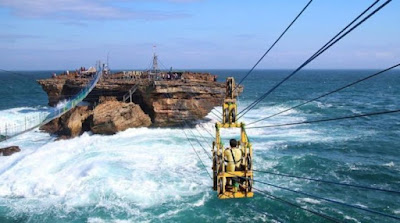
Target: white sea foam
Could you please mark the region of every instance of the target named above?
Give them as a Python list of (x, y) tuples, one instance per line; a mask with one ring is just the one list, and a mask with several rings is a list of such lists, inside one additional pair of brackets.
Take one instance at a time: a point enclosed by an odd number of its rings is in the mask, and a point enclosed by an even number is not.
[(365, 209), (369, 208), (368, 207), (367, 205), (363, 204), (357, 202), (356, 204), (355, 202), (355, 205), (361, 207)]
[(392, 160), (391, 162), (383, 164), (383, 166), (390, 167), (394, 167), (395, 165), (395, 164)]
[(26, 123), (27, 127), (29, 127), (29, 123), (33, 123), (40, 122), (40, 115), (45, 116), (43, 115), (48, 115), (49, 111), (47, 107), (38, 107), (34, 108), (30, 107), (17, 107), (19, 108), (15, 108), (3, 110), (0, 111), (0, 134), (5, 132), (7, 127), (9, 131), (20, 126), (24, 126)]
[(322, 203), (318, 200), (309, 198), (297, 198), (299, 199), (295, 199), (299, 202), (304, 202), (314, 204), (318, 204)]
[(312, 102), (314, 103), (318, 106), (316, 107), (323, 108), (321, 109), (329, 108), (333, 107), (333, 105), (329, 103), (323, 103), (318, 101), (314, 101), (316, 102)]
[(65, 100), (60, 100), (55, 107), (55, 108), (60, 109), (64, 107), (68, 102), (68, 100), (64, 99)]
[[(46, 209), (57, 203), (61, 203), (65, 209), (72, 209), (83, 206), (98, 205), (107, 207), (110, 203), (115, 207), (115, 202), (122, 198), (125, 203), (130, 203), (137, 207), (145, 208), (171, 201), (178, 201), (184, 198), (203, 193), (210, 183), (199, 162), (182, 134), (181, 130), (141, 128), (137, 129), (130, 129), (112, 136), (90, 135), (86, 133), (76, 139), (51, 142), (37, 147), (21, 146), (22, 152), (6, 158), (0, 158), (0, 197), (23, 197), (24, 199), (12, 205), (15, 211), (20, 211), (24, 212), (41, 208)], [(199, 205), (204, 204), (204, 197), (194, 204)], [(128, 210), (132, 207), (121, 207)], [(35, 204), (29, 202), (36, 200)]]
[(360, 223), (360, 221), (353, 217), (351, 217), (346, 215), (343, 217), (347, 220), (350, 220), (351, 221)]

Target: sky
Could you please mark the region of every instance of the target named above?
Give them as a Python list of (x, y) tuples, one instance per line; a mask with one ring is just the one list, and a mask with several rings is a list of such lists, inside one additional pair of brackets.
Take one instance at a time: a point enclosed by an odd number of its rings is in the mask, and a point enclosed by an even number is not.
[[(254, 0), (250, 1), (238, 0), (0, 0), (0, 69), (11, 70), (46, 70), (57, 69), (64, 70), (93, 65), (99, 60), (106, 61), (108, 56), (110, 69), (149, 69), (154, 47), (159, 56), (161, 68), (194, 69), (250, 69), (306, 4), (310, 0)], [(394, 0), (383, 9), (306, 67), (312, 69), (377, 69), (389, 67), (400, 62), (400, 0)], [(263, 69), (291, 69), (297, 67), (371, 4), (373, 0), (314, 0), (303, 14), (275, 47), (256, 68)]]

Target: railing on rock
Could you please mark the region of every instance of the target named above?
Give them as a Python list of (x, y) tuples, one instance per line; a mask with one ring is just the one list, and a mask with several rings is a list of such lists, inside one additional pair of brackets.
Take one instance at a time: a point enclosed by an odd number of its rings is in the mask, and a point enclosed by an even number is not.
[(132, 102), (132, 98), (133, 92), (134, 94), (137, 89), (139, 87), (135, 84), (123, 97), (123, 101), (126, 102), (127, 102), (128, 98), (130, 101), (131, 104)]

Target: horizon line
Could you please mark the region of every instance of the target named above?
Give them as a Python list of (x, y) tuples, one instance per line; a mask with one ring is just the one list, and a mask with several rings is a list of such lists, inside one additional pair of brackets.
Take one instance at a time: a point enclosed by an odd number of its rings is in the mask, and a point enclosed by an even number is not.
[[(251, 70), (247, 68), (175, 68), (177, 69), (172, 69), (175, 70), (183, 71), (198, 70)], [(20, 71), (68, 71), (73, 71), (77, 69), (62, 69), (58, 68), (52, 69), (41, 69), (37, 70), (37, 69), (33, 70), (25, 69), (8, 69), (10, 70), (2, 69), (0, 67), (0, 72), (5, 72), (9, 71), (13, 72)], [(383, 69), (385, 68), (305, 68), (301, 70), (378, 70)], [(125, 71), (123, 70), (132, 71), (132, 70), (143, 71), (147, 70), (149, 69), (137, 68), (115, 68), (109, 70), (114, 71)], [(288, 70), (297, 69), (295, 68), (256, 68), (255, 71), (258, 70)], [(169, 69), (166, 70), (162, 69), (159, 71), (168, 71)], [(399, 67), (392, 69), (395, 70), (400, 69)]]

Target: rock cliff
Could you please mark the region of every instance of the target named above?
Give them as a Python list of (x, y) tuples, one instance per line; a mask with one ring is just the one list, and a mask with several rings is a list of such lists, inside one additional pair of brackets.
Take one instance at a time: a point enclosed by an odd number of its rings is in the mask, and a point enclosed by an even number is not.
[[(210, 74), (192, 73), (189, 72), (181, 74), (181, 78), (174, 80), (167, 80), (151, 81), (146, 78), (139, 79), (127, 79), (107, 77), (101, 79), (92, 91), (83, 101), (89, 102), (90, 106), (76, 108), (66, 114), (43, 128), (45, 130), (57, 134), (75, 136), (80, 134), (84, 131), (92, 130), (95, 133), (110, 134), (133, 127), (148, 126), (176, 126), (186, 121), (192, 121), (204, 118), (214, 107), (222, 104), (225, 94), (225, 83), (216, 82), (216, 76)], [(67, 99), (76, 94), (89, 83), (89, 79), (82, 78), (59, 77), (40, 80), (38, 82), (47, 93), (50, 106), (54, 106), (61, 101)], [(126, 95), (130, 89), (135, 89), (131, 97)], [(240, 93), (243, 87), (238, 87)]]

